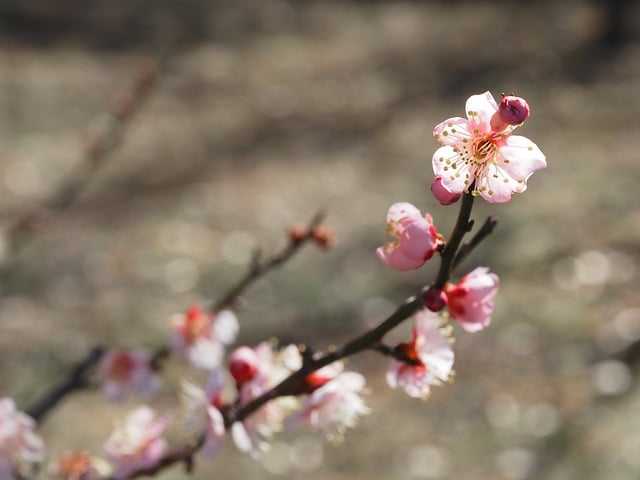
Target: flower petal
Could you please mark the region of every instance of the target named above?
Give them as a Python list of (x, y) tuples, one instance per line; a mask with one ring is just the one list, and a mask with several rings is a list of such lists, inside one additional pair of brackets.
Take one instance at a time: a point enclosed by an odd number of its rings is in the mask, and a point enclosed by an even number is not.
[(434, 154), (432, 161), (433, 169), (436, 176), (440, 176), (442, 186), (452, 193), (461, 193), (465, 191), (471, 182), (471, 178), (468, 167), (464, 162), (460, 155), (456, 152), (452, 146), (442, 146)]
[(452, 117), (437, 125), (436, 126), (433, 131), (434, 138), (438, 141), (441, 146), (447, 145), (450, 146), (454, 146), (460, 143), (465, 139), (471, 138), (471, 134), (469, 128), (469, 120), (459, 117)]
[(510, 176), (516, 180), (525, 182), (531, 175), (535, 171), (546, 167), (546, 157), (540, 150), (537, 145), (527, 138), (522, 136), (512, 135), (506, 139), (505, 144), (498, 149), (497, 155), (497, 159), (501, 168), (508, 172)]
[(381, 247), (379, 247), (376, 251), (377, 256), (386, 264), (398, 270), (404, 271), (418, 268), (425, 263), (425, 259), (418, 259), (409, 257), (399, 246), (398, 242), (388, 243)]
[(399, 202), (394, 204), (389, 208), (386, 219), (387, 219), (387, 223), (400, 223), (403, 219), (408, 218), (422, 218), (420, 210), (416, 207), (410, 203), (406, 202)]
[(491, 131), (491, 127), (490, 123), (492, 116), (498, 111), (498, 106), (494, 98), (489, 91), (487, 91), (481, 94), (469, 97), (466, 103), (465, 110), (469, 119), (469, 127), (473, 132), (473, 128), (478, 129), (478, 133), (487, 133)]

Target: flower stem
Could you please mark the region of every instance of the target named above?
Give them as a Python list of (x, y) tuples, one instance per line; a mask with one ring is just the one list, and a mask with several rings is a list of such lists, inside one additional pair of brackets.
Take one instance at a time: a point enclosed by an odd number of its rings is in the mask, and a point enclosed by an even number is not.
[[(457, 251), (464, 236), (469, 231), (471, 224), (470, 217), (474, 199), (473, 195), (469, 193), (463, 193), (462, 202), (456, 223), (442, 254), (442, 260), (438, 274), (434, 282), (433, 287), (437, 289), (443, 289), (446, 282), (449, 280)], [(472, 191), (473, 185), (470, 188)]]

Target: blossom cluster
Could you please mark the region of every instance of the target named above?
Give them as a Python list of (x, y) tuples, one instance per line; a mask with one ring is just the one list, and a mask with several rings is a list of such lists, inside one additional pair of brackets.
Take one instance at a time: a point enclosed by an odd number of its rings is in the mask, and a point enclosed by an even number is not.
[[(105, 461), (80, 450), (63, 454), (49, 468), (50, 477), (66, 480), (97, 479), (109, 475), (123, 480), (155, 469), (171, 448), (165, 436), (170, 423), (174, 420), (204, 458), (215, 458), (227, 433), (239, 450), (257, 458), (278, 432), (302, 428), (324, 432), (327, 437), (337, 438), (370, 411), (363, 398), (367, 390), (364, 375), (346, 370), (341, 355), (309, 369), (314, 357), (305, 347), (290, 345), (279, 347), (268, 341), (253, 347), (239, 344), (227, 357), (225, 353), (238, 337), (239, 323), (233, 310), (193, 307), (171, 317), (168, 326), (168, 347), (163, 353), (134, 350), (111, 349), (102, 355), (97, 378), (107, 399), (120, 402), (133, 396), (151, 397), (163, 389), (159, 374), (161, 356), (171, 355), (202, 375), (203, 383), (182, 379), (179, 414), (157, 414), (148, 405), (139, 406), (117, 425), (104, 444)], [(410, 397), (427, 398), (434, 387), (452, 380), (454, 361), (452, 325), (460, 325), (466, 332), (477, 332), (489, 326), (499, 285), (499, 276), (480, 265), (454, 282), (452, 262), (458, 245), (438, 232), (433, 217), (408, 202), (398, 202), (388, 208), (386, 233), (393, 239), (375, 250), (380, 261), (399, 271), (418, 269), (438, 254), (442, 257), (439, 279), (424, 290), (421, 307), (414, 311), (411, 338), (394, 346), (369, 344), (368, 349), (381, 351), (392, 358), (385, 373), (388, 386), (402, 389)], [(487, 92), (469, 97), (466, 104), (467, 118), (453, 117), (435, 126), (434, 135), (440, 146), (431, 160), (435, 177), (430, 189), (440, 204), (447, 205), (478, 196), (491, 203), (505, 203), (513, 194), (526, 191), (528, 177), (547, 164), (544, 155), (531, 140), (511, 133), (527, 119), (531, 111), (526, 101), (513, 95), (504, 95), (499, 103)], [(34, 433), (35, 421), (17, 410), (11, 398), (0, 398), (0, 480), (25, 476), (44, 459), (43, 441)], [(318, 225), (309, 231), (295, 227), (287, 233), (293, 249), (306, 238), (327, 249), (335, 242), (332, 231)], [(289, 391), (277, 391), (283, 380), (300, 378)], [(242, 409), (250, 409), (249, 415), (235, 415)], [(461, 239), (466, 232), (452, 232)]]

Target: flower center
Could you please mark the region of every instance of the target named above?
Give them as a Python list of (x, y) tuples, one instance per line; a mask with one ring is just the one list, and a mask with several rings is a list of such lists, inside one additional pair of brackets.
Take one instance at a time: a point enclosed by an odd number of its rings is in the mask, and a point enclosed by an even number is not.
[(497, 149), (493, 139), (489, 137), (486, 137), (481, 139), (475, 143), (472, 150), (472, 154), (478, 163), (484, 163), (492, 157), (494, 156)]
[(109, 375), (111, 378), (124, 381), (128, 379), (131, 373), (135, 367), (135, 363), (131, 356), (125, 353), (120, 353), (115, 357), (111, 367), (109, 371)]

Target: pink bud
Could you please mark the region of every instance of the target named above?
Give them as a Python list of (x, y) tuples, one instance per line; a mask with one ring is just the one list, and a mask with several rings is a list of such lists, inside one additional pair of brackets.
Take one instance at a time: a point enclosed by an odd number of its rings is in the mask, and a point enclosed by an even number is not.
[(499, 105), (499, 110), (498, 110), (500, 119), (505, 123), (509, 125), (520, 125), (530, 116), (530, 108), (527, 102), (523, 98), (510, 95), (503, 95)]
[(245, 346), (240, 346), (229, 356), (229, 371), (239, 387), (240, 386), (254, 377), (258, 371), (258, 365), (260, 360), (256, 352), (252, 349)]
[(425, 307), (434, 312), (438, 312), (442, 310), (447, 304), (447, 297), (444, 291), (441, 289), (430, 287), (424, 295), (423, 299)]
[(457, 193), (451, 192), (442, 184), (442, 176), (436, 176), (431, 186), (431, 191), (437, 200), (443, 205), (448, 205), (454, 203), (461, 197), (461, 193)]

